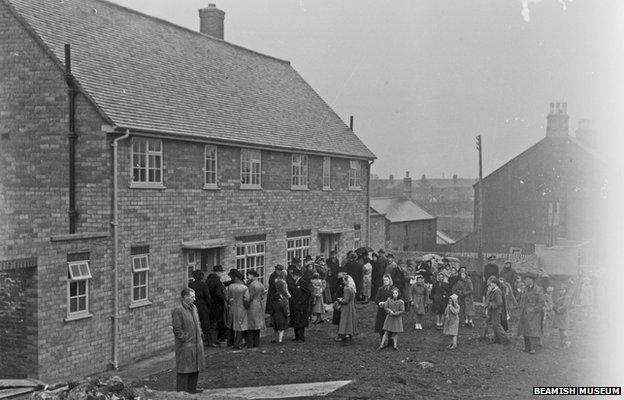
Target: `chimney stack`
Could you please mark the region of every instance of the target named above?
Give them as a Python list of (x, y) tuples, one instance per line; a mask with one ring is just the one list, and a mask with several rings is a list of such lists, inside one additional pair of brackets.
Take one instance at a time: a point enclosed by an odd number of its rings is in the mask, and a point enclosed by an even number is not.
[(395, 175), (391, 174), (389, 176), (389, 183), (392, 184), (394, 183), (394, 176)]
[(550, 111), (547, 117), (547, 122), (546, 137), (551, 137), (566, 138), (569, 132), (568, 125), (569, 116), (567, 114), (567, 102), (550, 102)]
[(590, 148), (596, 148), (597, 140), (596, 133), (593, 121), (586, 119), (582, 119), (578, 121), (578, 127), (575, 133), (576, 138), (582, 143), (586, 146)]
[(411, 199), (412, 193), (412, 179), (409, 175), (409, 171), (406, 171), (406, 175), (404, 179), (403, 180), (403, 193), (406, 198)]
[(223, 40), (224, 38), (224, 18), (225, 12), (221, 10), (217, 9), (215, 4), (211, 3), (207, 8), (199, 9), (200, 21), (200, 32), (207, 35)]

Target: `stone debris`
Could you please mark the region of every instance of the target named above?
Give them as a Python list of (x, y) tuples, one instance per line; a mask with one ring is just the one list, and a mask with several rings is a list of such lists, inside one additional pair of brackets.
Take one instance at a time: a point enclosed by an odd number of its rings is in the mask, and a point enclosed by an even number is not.
[(70, 382), (65, 386), (52, 390), (44, 390), (32, 393), (29, 400), (141, 400), (133, 388), (127, 387), (119, 377), (115, 376), (104, 380), (99, 378), (90, 379), (74, 382)]
[(419, 362), (418, 364), (421, 368), (425, 369), (433, 367), (434, 365), (433, 363), (426, 361), (421, 361), (423, 362)]

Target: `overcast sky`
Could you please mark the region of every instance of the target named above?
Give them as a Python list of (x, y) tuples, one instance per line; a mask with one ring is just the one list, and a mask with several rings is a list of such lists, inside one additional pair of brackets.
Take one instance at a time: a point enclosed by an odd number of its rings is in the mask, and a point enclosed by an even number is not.
[[(582, 118), (594, 119), (598, 132), (599, 148), (607, 157), (616, 158), (624, 133), (624, 0), (525, 0), (527, 8), (518, 0), (217, 0), (217, 7), (225, 11), (225, 40), (288, 61), (348, 124), (349, 115), (354, 115), (356, 133), (378, 157), (373, 166), (373, 172), (385, 178), (388, 174), (403, 175), (407, 169), (415, 178), (425, 174), (429, 177), (474, 177), (478, 174), (474, 135), (483, 135), (485, 175), (489, 173), (545, 136), (546, 115), (552, 100), (567, 100), (571, 135)], [(199, 27), (198, 9), (207, 6), (208, 0), (112, 0), (117, 3), (195, 30)]]

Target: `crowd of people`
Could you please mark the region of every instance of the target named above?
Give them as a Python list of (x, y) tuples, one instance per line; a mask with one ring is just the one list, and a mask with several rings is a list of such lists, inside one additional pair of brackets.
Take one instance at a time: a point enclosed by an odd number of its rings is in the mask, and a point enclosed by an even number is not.
[(572, 279), (560, 285), (557, 292), (545, 281), (530, 273), (518, 275), (508, 260), (501, 270), (492, 260), (484, 268), (484, 288), (482, 293), (475, 293), (473, 281), (465, 267), (456, 268), (445, 259), (397, 260), (382, 249), (375, 253), (365, 248), (348, 252), (341, 261), (333, 250), (329, 258), (305, 256), (304, 260), (293, 258), (287, 267), (276, 265), (265, 286), (254, 269), (247, 269), (244, 274), (235, 268), (226, 272), (217, 264), (205, 280), (203, 271), (193, 270), (193, 278), (181, 294), (181, 304), (173, 310), (172, 322), (176, 343), (178, 390), (195, 392), (198, 371), (203, 368), (203, 347), (217, 347), (224, 343), (236, 350), (260, 346), (260, 331), (265, 328), (266, 313), (270, 316), (270, 325), (273, 331), (271, 343), (283, 344), (285, 331), (291, 326), (294, 331), (294, 342), (305, 342), (305, 330), (309, 325), (330, 322), (323, 316), (331, 311), (331, 322), (338, 327), (335, 341), (349, 345), (358, 331), (355, 304), (374, 302), (376, 306), (375, 330), (379, 335), (378, 351), (387, 348), (398, 349), (398, 334), (404, 331), (403, 315), (409, 312), (415, 316), (414, 330), (423, 330), (427, 312), (435, 315), (435, 329), (449, 337), (448, 349), (457, 349), (460, 320), (468, 328), (474, 328), (475, 302), (483, 300), (486, 322), (479, 339), (487, 342), (489, 330), (493, 332), (493, 343), (510, 344), (508, 334), (510, 321), (517, 323), (517, 334), (524, 337), (525, 350), (532, 355), (539, 348), (545, 322), (559, 329), (561, 348), (570, 347), (568, 311), (580, 295), (581, 279)]

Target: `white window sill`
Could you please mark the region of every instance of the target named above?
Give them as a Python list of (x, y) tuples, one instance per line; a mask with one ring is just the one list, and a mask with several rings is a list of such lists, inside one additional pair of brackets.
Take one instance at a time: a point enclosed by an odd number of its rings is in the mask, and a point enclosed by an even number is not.
[(167, 188), (161, 183), (157, 183), (137, 182), (131, 182), (129, 187), (132, 189), (154, 189), (163, 190)]
[(148, 300), (141, 300), (137, 301), (133, 301), (129, 306), (129, 309), (133, 309), (142, 307), (147, 306), (149, 306), (153, 303)]
[(333, 190), (329, 187), (324, 187), (323, 186), (322, 191), (331, 191)]
[(204, 190), (220, 190), (220, 186), (219, 188), (218, 184), (205, 184), (203, 187)]
[(308, 186), (291, 186), (291, 190), (296, 191), (307, 191), (309, 190)]
[(360, 187), (349, 187), (348, 190), (351, 191), (362, 191), (362, 188)]
[(240, 189), (243, 190), (262, 190), (262, 187), (259, 185), (242, 185), (241, 183)]
[(64, 319), (65, 322), (69, 322), (74, 321), (91, 318), (93, 317), (93, 314), (86, 312), (84, 313), (83, 313), (71, 315)]

